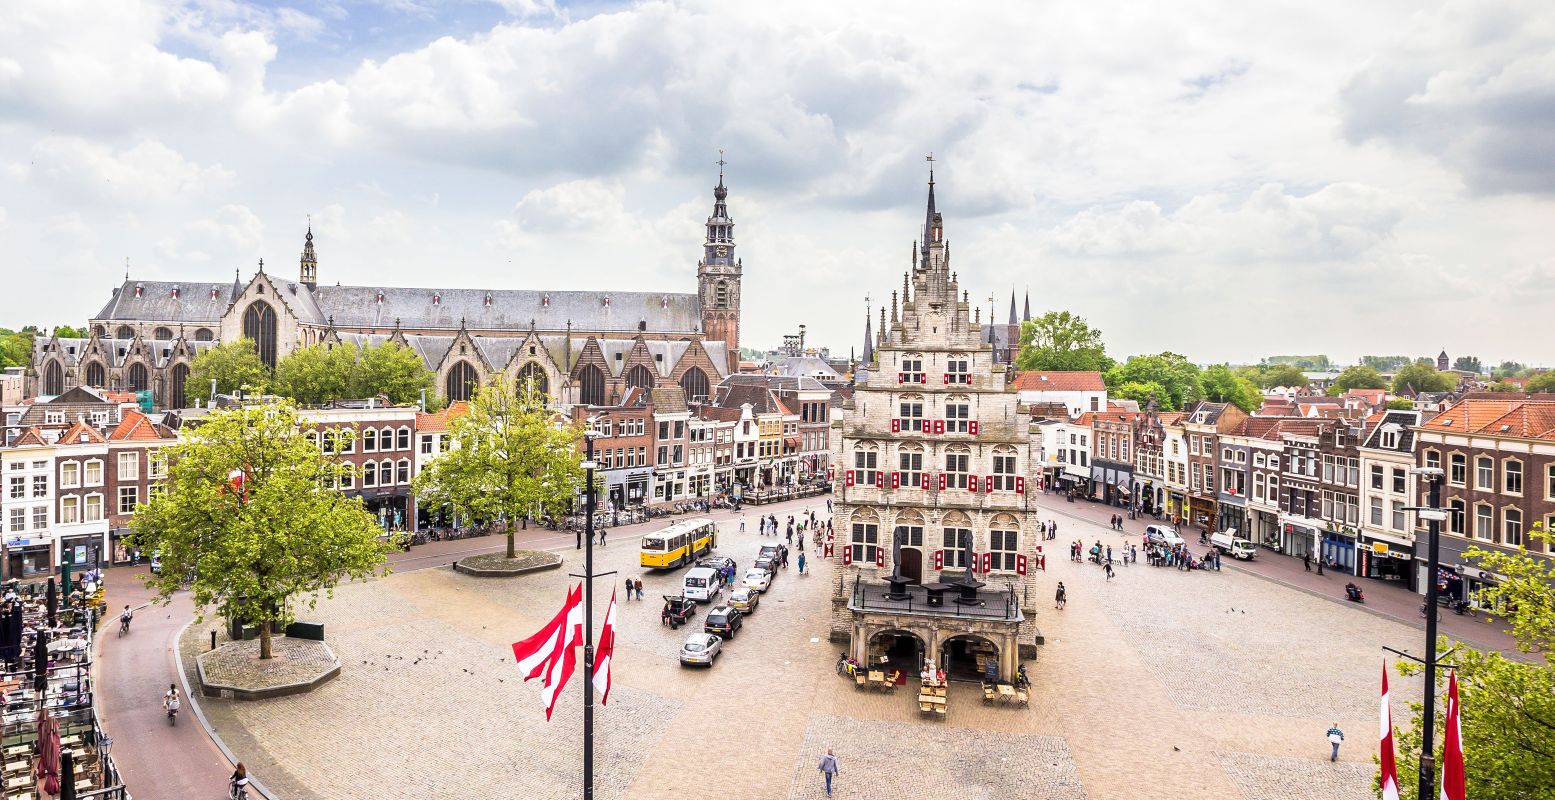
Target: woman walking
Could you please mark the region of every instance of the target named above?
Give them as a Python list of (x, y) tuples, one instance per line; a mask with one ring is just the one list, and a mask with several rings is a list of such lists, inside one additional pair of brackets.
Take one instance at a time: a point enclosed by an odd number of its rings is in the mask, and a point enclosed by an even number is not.
[(1057, 585), (1055, 596), (1055, 608), (1061, 610), (1065, 608), (1066, 604), (1066, 590), (1064, 584), (1060, 581)]

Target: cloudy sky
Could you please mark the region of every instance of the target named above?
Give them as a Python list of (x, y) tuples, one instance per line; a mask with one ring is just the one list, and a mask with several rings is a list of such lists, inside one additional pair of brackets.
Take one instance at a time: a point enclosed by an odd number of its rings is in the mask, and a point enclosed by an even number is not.
[(860, 340), (865, 301), (899, 286), (922, 215), (926, 152), (936, 155), (939, 199), (962, 284), (1006, 314), (1011, 290), (1030, 293), (1034, 310), (1071, 309), (1103, 330), (1113, 355), (1172, 349), (1204, 362), (1291, 353), (1451, 353), (1555, 365), (1548, 323), (1555, 293), (1555, 4), (1546, 2), (1160, 3), (870, 3), (556, 2), (536, 0), (294, 0), (289, 5), (225, 0), (19, 0), (0, 15), (0, 325), (81, 323), (104, 303), (125, 270), (142, 279), (224, 280), (264, 259), (270, 271), (293, 276), (308, 214), (313, 218), (323, 283), (691, 290), (720, 147), (727, 152), (730, 205), (746, 270), (743, 344), (766, 347), (803, 322), (812, 341), (845, 353)]

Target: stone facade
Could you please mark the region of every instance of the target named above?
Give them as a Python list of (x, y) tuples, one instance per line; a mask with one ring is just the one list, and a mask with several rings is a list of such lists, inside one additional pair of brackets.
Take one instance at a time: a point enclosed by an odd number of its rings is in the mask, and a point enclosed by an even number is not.
[[(1018, 655), (1033, 654), (1036, 640), (1037, 509), (1027, 489), (1040, 460), (1031, 418), (971, 318), (971, 308), (951, 271), (942, 217), (935, 211), (932, 174), (923, 241), (899, 297), (893, 293), (890, 324), (883, 320), (867, 375), (832, 422), (833, 462), (836, 466), (835, 540), (828, 556), (839, 568), (832, 604), (831, 638), (850, 641), (855, 659), (863, 657), (873, 636), (885, 631), (906, 631), (919, 639), (925, 656), (943, 664), (941, 646), (953, 637), (980, 637), (996, 647), (1002, 675), (1013, 675)], [(948, 596), (938, 608), (927, 602), (928, 589), (970, 577), (981, 583), (976, 606), (958, 605)], [(894, 575), (906, 584), (908, 601), (885, 600), (886, 577)]]

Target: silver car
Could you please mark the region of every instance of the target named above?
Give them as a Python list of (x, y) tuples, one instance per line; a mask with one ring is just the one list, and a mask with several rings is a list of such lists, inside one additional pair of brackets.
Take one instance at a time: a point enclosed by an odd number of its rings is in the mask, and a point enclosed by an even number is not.
[(703, 632), (698, 632), (690, 635), (682, 647), (680, 655), (680, 662), (682, 666), (700, 665), (710, 667), (721, 652), (722, 639), (716, 635)]

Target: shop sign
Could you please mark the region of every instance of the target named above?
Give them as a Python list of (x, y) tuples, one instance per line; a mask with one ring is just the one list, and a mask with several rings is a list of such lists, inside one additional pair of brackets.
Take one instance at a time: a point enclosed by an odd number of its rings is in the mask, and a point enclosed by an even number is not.
[(1389, 551), (1388, 545), (1384, 542), (1379, 542), (1372, 543), (1372, 552), (1378, 555), (1387, 555)]

